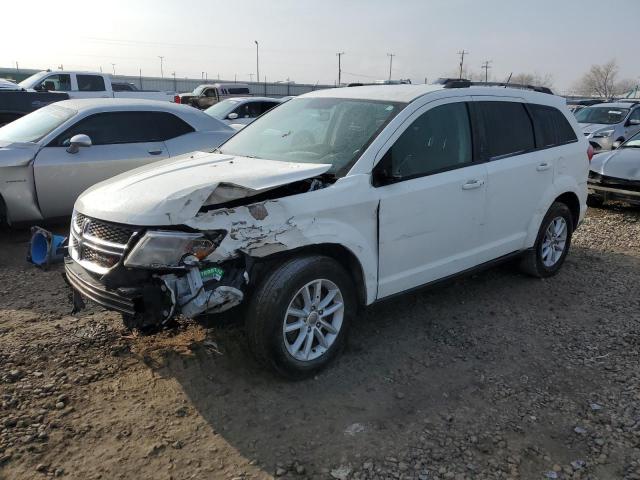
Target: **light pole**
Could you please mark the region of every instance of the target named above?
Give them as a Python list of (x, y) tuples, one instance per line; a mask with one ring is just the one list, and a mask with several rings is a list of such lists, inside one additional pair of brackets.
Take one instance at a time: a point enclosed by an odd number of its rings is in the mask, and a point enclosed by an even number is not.
[(113, 70), (113, 75), (115, 75), (115, 63), (111, 63)]
[(390, 59), (389, 76), (389, 82), (391, 81), (392, 75), (392, 65), (393, 57), (396, 55), (392, 53), (387, 53), (387, 57), (388, 55)]
[(158, 56), (158, 57), (160, 60), (160, 66), (161, 74), (161, 78), (163, 78), (163, 62), (164, 56)]
[(342, 85), (341, 84), (341, 56), (345, 54), (345, 52), (338, 52), (336, 54), (338, 58), (338, 86)]
[(258, 84), (260, 80), (259, 73), (259, 42), (256, 40), (254, 40), (254, 42), (256, 46), (256, 81)]

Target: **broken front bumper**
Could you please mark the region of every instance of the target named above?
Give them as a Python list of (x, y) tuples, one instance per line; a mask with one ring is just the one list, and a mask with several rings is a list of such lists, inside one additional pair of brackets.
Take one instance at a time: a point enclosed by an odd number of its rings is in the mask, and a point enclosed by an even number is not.
[(640, 181), (626, 180), (603, 176), (596, 176), (591, 173), (588, 183), (588, 194), (594, 196), (603, 200), (603, 201), (614, 200), (622, 201), (636, 205), (640, 205)]
[[(230, 262), (223, 271), (220, 267), (199, 269), (195, 267), (180, 273), (173, 272), (164, 274), (148, 272), (138, 272), (137, 277), (124, 268), (111, 274), (117, 278), (98, 277), (90, 273), (68, 256), (65, 260), (65, 272), (67, 280), (74, 291), (74, 305), (76, 309), (83, 307), (82, 297), (92, 301), (110, 310), (114, 310), (131, 317), (140, 317), (145, 325), (154, 323), (163, 324), (179, 313), (187, 317), (193, 317), (206, 312), (212, 313), (224, 311), (241, 303), (244, 297), (243, 288), (248, 281), (248, 274), (239, 262)], [(223, 272), (219, 275), (211, 276), (211, 270)]]
[(78, 293), (90, 300), (110, 310), (114, 310), (127, 315), (136, 315), (136, 310), (135, 297), (124, 296), (116, 290), (109, 290), (102, 284), (94, 278), (83, 268), (73, 260), (67, 257), (65, 260), (65, 270), (66, 278), (71, 287)]

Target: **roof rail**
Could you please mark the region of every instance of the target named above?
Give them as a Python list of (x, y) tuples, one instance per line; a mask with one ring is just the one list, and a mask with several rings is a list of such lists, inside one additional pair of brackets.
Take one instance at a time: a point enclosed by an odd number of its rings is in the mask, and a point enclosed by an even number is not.
[(442, 84), (444, 88), (468, 88), (472, 86), (479, 86), (500, 87), (530, 90), (542, 93), (554, 95), (553, 94), (552, 90), (548, 87), (525, 84), (520, 84), (505, 82), (473, 82), (467, 79), (462, 79), (442, 78), (444, 79), (439, 79), (434, 83)]

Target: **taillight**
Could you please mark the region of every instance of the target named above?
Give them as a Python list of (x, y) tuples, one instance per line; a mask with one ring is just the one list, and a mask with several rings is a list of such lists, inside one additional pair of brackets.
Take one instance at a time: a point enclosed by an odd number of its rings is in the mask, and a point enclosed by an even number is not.
[(174, 103), (178, 103), (178, 104), (182, 103), (180, 101), (180, 97), (179, 95), (175, 95), (174, 98)]
[(591, 162), (592, 159), (594, 155), (594, 149), (592, 145), (590, 143), (587, 150), (588, 161)]

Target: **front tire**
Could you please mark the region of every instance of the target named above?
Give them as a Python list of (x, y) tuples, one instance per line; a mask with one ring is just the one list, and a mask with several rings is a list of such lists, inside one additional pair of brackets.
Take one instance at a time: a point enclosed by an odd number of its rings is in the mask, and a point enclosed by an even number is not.
[(248, 305), (246, 328), (250, 348), (260, 363), (268, 366), (281, 375), (291, 379), (300, 379), (310, 377), (328, 365), (338, 355), (345, 345), (349, 325), (356, 310), (356, 297), (352, 280), (342, 266), (332, 258), (314, 255), (290, 259), (269, 272), (256, 288)]
[(574, 226), (571, 212), (565, 203), (554, 202), (542, 221), (534, 247), (525, 253), (520, 264), (521, 270), (530, 275), (540, 278), (545, 278), (555, 275), (560, 269), (569, 251)]

